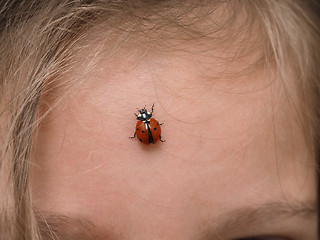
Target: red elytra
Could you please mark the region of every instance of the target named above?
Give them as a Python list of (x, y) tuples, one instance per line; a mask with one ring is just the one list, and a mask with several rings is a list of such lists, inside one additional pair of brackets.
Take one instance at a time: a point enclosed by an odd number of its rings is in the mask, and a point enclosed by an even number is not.
[(154, 104), (152, 106), (152, 111), (148, 112), (145, 108), (139, 110), (139, 115), (135, 114), (137, 118), (138, 121), (136, 125), (136, 128), (133, 138), (137, 137), (138, 140), (143, 143), (147, 145), (151, 143), (154, 144), (159, 141), (163, 142), (165, 141), (161, 139), (161, 124), (154, 118), (152, 118)]

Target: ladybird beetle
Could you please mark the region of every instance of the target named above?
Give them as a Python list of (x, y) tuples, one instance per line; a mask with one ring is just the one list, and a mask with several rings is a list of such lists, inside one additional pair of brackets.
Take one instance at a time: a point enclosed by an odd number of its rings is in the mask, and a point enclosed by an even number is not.
[(163, 142), (165, 141), (161, 139), (161, 126), (163, 123), (160, 124), (155, 118), (152, 118), (154, 103), (152, 106), (152, 111), (150, 112), (149, 113), (145, 107), (142, 109), (138, 110), (139, 114), (135, 113), (135, 117), (136, 115), (138, 121), (136, 125), (136, 129), (133, 137), (129, 137), (131, 138), (135, 138), (136, 136), (138, 140), (143, 143), (147, 145), (151, 143), (155, 144), (159, 139), (162, 143)]

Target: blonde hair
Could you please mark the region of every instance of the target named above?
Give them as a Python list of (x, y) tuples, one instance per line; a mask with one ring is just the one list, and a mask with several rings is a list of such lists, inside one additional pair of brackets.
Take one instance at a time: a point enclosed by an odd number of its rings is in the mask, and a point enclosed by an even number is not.
[[(1, 141), (0, 154), (0, 239), (41, 239), (41, 230), (37, 224), (35, 210), (33, 209), (29, 183), (29, 170), (33, 131), (43, 116), (39, 114), (40, 97), (58, 87), (56, 80), (69, 72), (76, 63), (74, 56), (88, 46), (82, 43), (91, 30), (103, 25), (110, 36), (116, 32), (144, 36), (146, 31), (169, 33), (171, 28), (178, 28), (186, 40), (198, 37), (208, 37), (207, 33), (202, 32), (195, 27), (200, 22), (217, 13), (217, 9), (224, 9), (223, 13), (212, 19), (211, 35), (217, 34), (217, 38), (210, 38), (214, 42), (223, 42), (230, 38), (231, 31), (227, 31), (235, 24), (236, 20), (242, 19), (242, 29), (258, 31), (261, 36), (260, 43), (264, 63), (274, 67), (286, 86), (289, 73), (294, 74), (296, 83), (299, 87), (300, 106), (296, 106), (301, 117), (301, 125), (306, 137), (306, 143), (310, 146), (315, 158), (319, 157), (319, 144), (320, 126), (319, 122), (320, 80), (319, 19), (316, 13), (319, 8), (316, 1), (276, 0), (272, 1), (228, 0), (223, 1), (131, 0), (65, 0), (59, 1), (51, 0), (6, 0), (0, 10), (0, 99), (0, 137)], [(191, 13), (195, 13), (193, 18), (185, 18)]]

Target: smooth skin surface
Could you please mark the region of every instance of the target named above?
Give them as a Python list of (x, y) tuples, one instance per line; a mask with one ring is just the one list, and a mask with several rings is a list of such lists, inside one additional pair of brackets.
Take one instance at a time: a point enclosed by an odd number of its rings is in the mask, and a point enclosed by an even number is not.
[[(79, 78), (80, 83), (72, 87), (44, 120), (36, 136), (32, 161), (32, 191), (35, 207), (45, 214), (63, 215), (86, 219), (98, 227), (100, 239), (160, 240), (227, 240), (253, 237), (268, 236), (272, 239), (316, 240), (316, 184), (315, 161), (310, 158), (309, 150), (305, 145), (296, 117), (280, 82), (270, 73), (261, 69), (254, 72), (244, 71), (237, 75), (235, 73), (253, 59), (234, 61), (226, 71), (226, 61), (214, 59), (197, 51), (158, 51), (142, 48), (133, 50), (119, 50), (111, 58), (97, 57), (92, 65), (92, 59), (82, 56), (83, 61), (68, 78)], [(150, 107), (155, 103), (154, 117), (163, 123), (162, 134), (167, 142), (145, 145), (134, 139), (129, 138), (135, 130), (136, 119), (134, 115), (137, 108)], [(293, 99), (296, 94), (295, 85), (288, 83)], [(54, 95), (59, 96), (59, 90)]]

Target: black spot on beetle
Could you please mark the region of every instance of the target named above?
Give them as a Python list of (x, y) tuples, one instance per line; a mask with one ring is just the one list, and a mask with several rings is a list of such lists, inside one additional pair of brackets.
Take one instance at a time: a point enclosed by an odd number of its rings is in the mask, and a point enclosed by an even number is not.
[(158, 129), (156, 127), (152, 130), (156, 131)]
[(138, 131), (139, 129), (140, 128), (135, 129)]
[(140, 142), (142, 142), (142, 139), (139, 139)]
[(140, 132), (145, 133), (145, 131), (143, 130)]

